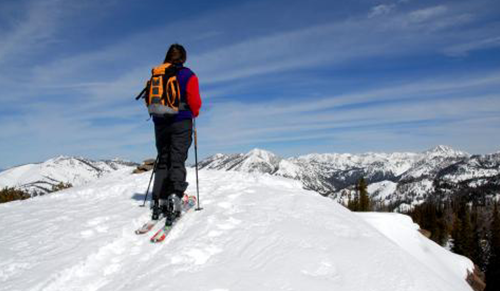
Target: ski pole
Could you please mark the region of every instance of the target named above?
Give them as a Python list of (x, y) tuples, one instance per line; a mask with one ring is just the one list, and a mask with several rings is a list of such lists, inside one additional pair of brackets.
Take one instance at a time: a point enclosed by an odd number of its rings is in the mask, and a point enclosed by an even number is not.
[(160, 154), (158, 154), (156, 159), (154, 163), (153, 169), (149, 180), (148, 186), (146, 191), (144, 200), (143, 205), (140, 205), (140, 207), (145, 207), (145, 206), (147, 199), (150, 187), (154, 174), (156, 171), (157, 165), (159, 160)]
[(194, 117), (193, 120), (194, 133), (195, 151), (195, 164), (196, 180), (197, 198), (197, 208), (194, 210), (199, 211), (203, 209), (200, 206), (199, 191), (199, 187), (198, 168), (197, 147), (197, 135), (196, 122)]

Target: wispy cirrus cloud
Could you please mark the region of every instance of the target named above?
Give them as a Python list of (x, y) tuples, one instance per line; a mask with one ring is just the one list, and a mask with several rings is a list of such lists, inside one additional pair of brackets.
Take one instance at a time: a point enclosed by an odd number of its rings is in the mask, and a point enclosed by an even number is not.
[[(440, 5), (420, 9), (397, 11), (393, 8), (378, 8), (386, 12), (384, 17), (366, 17), (359, 16), (295, 30), (282, 32), (251, 39), (226, 46), (197, 55), (193, 60), (206, 83), (231, 82), (235, 80), (260, 75), (320, 66), (334, 66), (372, 58), (408, 56), (418, 54), (422, 55), (434, 53), (455, 55), (459, 52), (470, 51), (485, 47), (467, 45), (467, 43), (479, 41), (484, 35), (491, 35), (494, 29), (500, 30), (500, 24), (494, 24), (494, 28), (490, 26), (478, 28), (464, 28), (465, 25), (474, 21), (474, 16), (463, 7), (455, 8)], [(455, 48), (456, 53), (450, 54), (450, 45)], [(309, 46), (314, 43), (314, 47)]]
[(386, 15), (393, 11), (396, 7), (396, 4), (394, 3), (390, 3), (392, 4), (382, 4), (372, 7), (368, 16), (370, 18), (379, 16)]
[(484, 49), (488, 49), (493, 48), (500, 47), (500, 32), (498, 36), (490, 37), (486, 36), (485, 38), (473, 40), (473, 41), (449, 46), (449, 47), (445, 48), (445, 53), (452, 56), (462, 57), (467, 55), (469, 52)]
[[(75, 21), (74, 17), (81, 13), (85, 13), (98, 7), (103, 9), (110, 6), (114, 0), (104, 4), (94, 0), (84, 2), (57, 0), (29, 0), (27, 1), (18, 1), (4, 2), (0, 4), (0, 9), (3, 11), (0, 34), (0, 63), (11, 62), (18, 62), (29, 63), (22, 60), (24, 59), (30, 59), (32, 55), (40, 56), (47, 47), (64, 41), (65, 36), (61, 34), (62, 30), (66, 29)], [(100, 14), (94, 12), (94, 16)]]
[(50, 36), (55, 32), (58, 20), (59, 6), (63, 1), (32, 1), (24, 4), (22, 8), (26, 13), (22, 19), (11, 19), (10, 23), (5, 25), (10, 28), (0, 32), (0, 63), (16, 54), (22, 52), (27, 53), (42, 46), (44, 42), (51, 41)]
[[(331, 139), (336, 141), (343, 140), (347, 141), (352, 135), (363, 135), (365, 143), (372, 144), (371, 136), (378, 140), (387, 136), (406, 136), (399, 143), (400, 148), (412, 148), (413, 143), (422, 142), (419, 137), (423, 132), (435, 132), (436, 134), (427, 138), (427, 146), (440, 143), (455, 144), (464, 136), (477, 136), (476, 132), (478, 127), (489, 134), (482, 136), (483, 141), (491, 145), (500, 120), (500, 97), (497, 92), (500, 87), (500, 72), (493, 72), (485, 75), (481, 74), (467, 77), (448, 76), (439, 80), (420, 80), (394, 87), (380, 88), (367, 91), (354, 92), (344, 96), (336, 96), (320, 98), (315, 98), (313, 103), (310, 98), (299, 101), (294, 100), (294, 105), (286, 105), (286, 99), (252, 104), (231, 102), (226, 104), (219, 104), (218, 108), (208, 113), (207, 122), (200, 128), (206, 147), (231, 150), (234, 146), (246, 146), (250, 148), (256, 144), (309, 141)], [(473, 148), (464, 140), (459, 143), (466, 148)], [(460, 124), (475, 124), (475, 127), (459, 127)], [(338, 150), (349, 151), (347, 146)], [(458, 129), (462, 136), (456, 135)], [(482, 144), (476, 140), (472, 143)], [(228, 141), (226, 136), (232, 136)], [(227, 120), (232, 120), (228, 125)]]

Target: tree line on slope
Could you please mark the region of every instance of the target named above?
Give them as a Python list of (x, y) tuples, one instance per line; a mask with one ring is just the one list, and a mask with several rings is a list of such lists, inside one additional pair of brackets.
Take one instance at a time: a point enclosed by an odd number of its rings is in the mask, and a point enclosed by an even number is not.
[(443, 246), (449, 247), (453, 252), (470, 258), (486, 275), (486, 290), (500, 290), (500, 216), (498, 208), (498, 202), (492, 199), (486, 200), (484, 204), (480, 204), (476, 201), (470, 202), (461, 197), (457, 197), (448, 201), (442, 202), (435, 200), (429, 200), (418, 206), (408, 213), (417, 224), (422, 228), (430, 232), (430, 239)]
[(424, 203), (409, 212), (416, 223), (431, 232), (431, 239), (442, 245), (448, 245), (453, 252), (466, 256), (476, 263), (486, 275), (486, 291), (493, 290), (500, 290), (500, 223), (498, 193), (500, 193), (500, 176), (495, 176), (476, 186), (470, 186), (473, 179), (455, 183), (439, 180), (434, 181), (434, 192), (430, 194)]
[(45, 195), (46, 194), (55, 192), (72, 187), (71, 183), (60, 182), (60, 183), (53, 185), (52, 186), (48, 193), (37, 193), (31, 194), (25, 191), (18, 189), (14, 187), (5, 187), (0, 190), (0, 203), (4, 203), (19, 200), (23, 200), (37, 196)]
[[(496, 193), (500, 193), (500, 183), (490, 183), (477, 187), (467, 187), (467, 182), (460, 185), (451, 185), (435, 180), (435, 192), (428, 195), (426, 201), (406, 213), (412, 217), (413, 221), (419, 224), (420, 228), (428, 232), (429, 238), (442, 246), (449, 248), (455, 253), (469, 257), (486, 275), (486, 291), (500, 290), (500, 218), (499, 203), (495, 198)], [(367, 191), (367, 184), (364, 178), (360, 178), (354, 187), (356, 191), (353, 196), (349, 195), (346, 207), (353, 211), (394, 211), (401, 202), (388, 205), (376, 200), (371, 199)]]

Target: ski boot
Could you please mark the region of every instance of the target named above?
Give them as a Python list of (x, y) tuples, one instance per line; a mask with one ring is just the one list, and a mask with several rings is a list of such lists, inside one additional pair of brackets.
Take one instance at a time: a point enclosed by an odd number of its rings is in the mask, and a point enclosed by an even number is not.
[(159, 219), (162, 212), (162, 209), (160, 203), (157, 199), (154, 199), (153, 202), (151, 209), (152, 209), (152, 220), (157, 220)]
[(171, 194), (168, 198), (166, 208), (166, 212), (164, 212), (166, 217), (166, 226), (171, 226), (176, 219), (181, 216), (181, 199), (175, 194)]

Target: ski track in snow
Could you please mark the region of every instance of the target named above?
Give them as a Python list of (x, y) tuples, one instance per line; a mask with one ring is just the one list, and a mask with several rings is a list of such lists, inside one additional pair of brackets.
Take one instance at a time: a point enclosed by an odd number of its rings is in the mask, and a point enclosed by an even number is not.
[[(162, 244), (151, 244), (148, 239), (155, 231), (139, 236), (133, 231), (149, 218), (149, 208), (140, 208), (150, 173), (131, 175), (123, 170), (90, 185), (77, 187), (42, 197), (0, 205), (1, 224), (0, 229), (0, 290), (27, 290), (31, 291), (76, 290), (83, 291), (106, 290), (203, 290), (211, 291), (234, 290), (377, 290), (419, 291), (436, 290), (450, 291), (471, 290), (463, 280), (439, 277), (363, 220), (329, 199), (304, 190), (299, 182), (267, 175), (231, 172), (200, 171), (200, 194), (203, 211), (190, 211), (177, 224)], [(195, 194), (194, 172), (189, 170), (189, 194)]]

